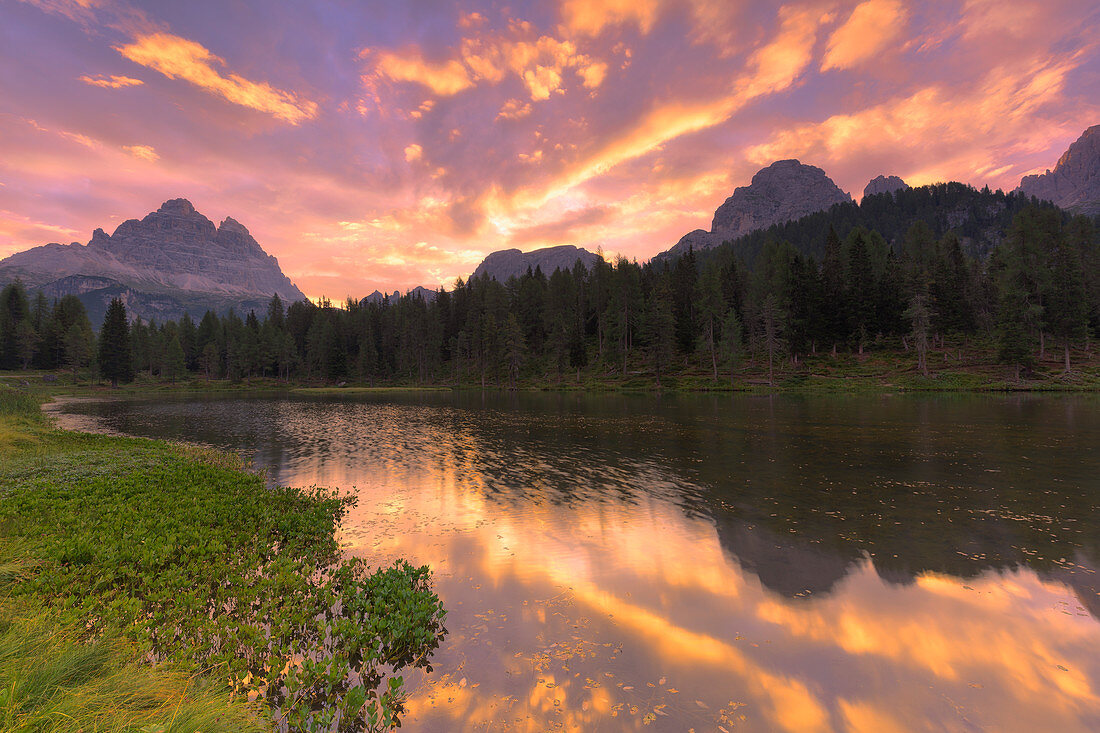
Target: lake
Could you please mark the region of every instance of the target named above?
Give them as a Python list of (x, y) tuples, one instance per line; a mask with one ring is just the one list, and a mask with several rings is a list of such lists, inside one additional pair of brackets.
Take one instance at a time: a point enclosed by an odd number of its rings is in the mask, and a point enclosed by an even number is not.
[(347, 396), (219, 396), (62, 403), (62, 426), (197, 442), (244, 453), (278, 485), (341, 487), (360, 496), (340, 531), (348, 552), (381, 564), (400, 557), (432, 566), (435, 588), (446, 604), (448, 635), (434, 657), (434, 673), (407, 675), (410, 693), (404, 730), (757, 731), (1100, 731), (1100, 398), (1067, 396), (665, 396), (411, 392)]

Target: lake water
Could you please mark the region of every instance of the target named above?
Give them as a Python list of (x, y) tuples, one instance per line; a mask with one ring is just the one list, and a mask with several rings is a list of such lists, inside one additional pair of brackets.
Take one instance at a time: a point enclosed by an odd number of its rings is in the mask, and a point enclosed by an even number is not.
[(411, 676), (406, 730), (908, 731), (1096, 731), (1100, 722), (1100, 400), (1082, 397), (898, 396), (791, 397), (423, 393), (347, 397), (226, 397), (66, 403), (63, 425), (193, 441), (242, 452), (282, 485), (321, 485), (354, 490), (361, 499), (341, 529), (348, 552), (382, 564), (399, 557), (430, 566), (447, 610), (448, 636), (434, 656), (435, 673)]

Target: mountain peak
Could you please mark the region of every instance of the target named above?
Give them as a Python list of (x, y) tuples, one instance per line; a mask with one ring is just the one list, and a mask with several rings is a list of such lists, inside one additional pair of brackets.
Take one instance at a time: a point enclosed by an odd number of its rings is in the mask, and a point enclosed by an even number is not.
[(248, 229), (239, 222), (231, 217), (227, 217), (218, 225), (218, 231), (221, 232), (223, 231), (250, 236)]
[(1094, 125), (1085, 130), (1059, 159), (1053, 170), (1048, 170), (1043, 174), (1025, 176), (1016, 191), (1031, 196), (1050, 201), (1062, 208), (1077, 213), (1092, 215), (1100, 214), (1100, 125)]
[(657, 257), (679, 256), (690, 249), (697, 250), (708, 249), (758, 230), (797, 219), (806, 215), (831, 208), (835, 204), (852, 202), (851, 196), (839, 188), (821, 168), (803, 163), (795, 158), (776, 161), (761, 169), (753, 176), (749, 185), (735, 188), (733, 194), (715, 211), (710, 231), (697, 229), (683, 236), (677, 244)]
[(160, 208), (141, 219), (124, 220), (110, 236), (98, 228), (87, 245), (53, 245), (20, 252), (0, 261), (0, 283), (18, 276), (31, 286), (41, 287), (60, 282), (51, 292), (55, 295), (65, 295), (64, 289), (78, 287), (72, 277), (82, 278), (78, 295), (88, 298), (89, 279), (114, 283), (110, 287), (96, 286), (103, 298), (121, 288), (132, 290), (148, 307), (134, 312), (141, 317), (180, 317), (185, 302), (199, 313), (209, 308), (222, 309), (227, 306), (248, 303), (249, 307), (262, 306), (276, 293), (285, 301), (305, 300), (304, 294), (283, 274), (275, 258), (266, 253), (239, 222), (228, 217), (217, 227), (184, 198), (168, 200)]
[(197, 213), (195, 208), (189, 200), (181, 198), (166, 200), (160, 207), (157, 213), (168, 214), (183, 216), (189, 216)]
[(525, 253), (518, 249), (501, 250), (489, 254), (479, 265), (471, 277), (479, 277), (483, 274), (502, 282), (513, 276), (520, 277), (529, 269), (541, 268), (542, 273), (548, 277), (557, 269), (572, 269), (579, 259), (587, 269), (598, 259), (596, 254), (572, 245), (558, 245), (529, 251)]
[(898, 190), (910, 189), (910, 187), (904, 180), (897, 176), (892, 175), (888, 176), (880, 175), (870, 181), (866, 186), (863, 193), (863, 197), (884, 193), (892, 193)]
[(826, 209), (837, 203), (851, 202), (851, 197), (837, 186), (822, 169), (793, 159), (788, 159), (775, 162), (757, 172), (753, 177), (749, 186), (736, 188), (733, 194), (715, 211), (710, 232), (725, 239), (732, 239), (756, 230), (799, 218), (807, 214)]

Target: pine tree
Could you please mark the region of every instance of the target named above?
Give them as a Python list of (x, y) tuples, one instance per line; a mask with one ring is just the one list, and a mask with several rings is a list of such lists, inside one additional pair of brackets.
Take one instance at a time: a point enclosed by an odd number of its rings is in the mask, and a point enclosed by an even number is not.
[(1064, 352), (1064, 366), (1067, 374), (1071, 371), (1070, 350), (1072, 343), (1087, 336), (1088, 327), (1088, 307), (1085, 278), (1080, 253), (1072, 247), (1063, 239), (1056, 247), (1051, 264), (1051, 273), (1052, 285), (1047, 304), (1048, 321), (1054, 336), (1062, 341)]
[(37, 352), (41, 340), (32, 323), (31, 319), (24, 319), (17, 324), (15, 331), (15, 340), (18, 358), (22, 369), (28, 369)]
[(723, 315), (726, 310), (726, 304), (723, 299), (721, 290), (720, 273), (716, 266), (708, 266), (696, 283), (696, 291), (694, 297), (699, 320), (702, 326), (702, 338), (711, 362), (713, 380), (718, 381), (718, 361), (717, 354)]
[(95, 350), (95, 337), (86, 318), (83, 323), (73, 323), (69, 328), (64, 339), (64, 363), (72, 371), (74, 383), (78, 380), (79, 370), (89, 364)]
[(730, 387), (734, 387), (734, 375), (739, 364), (743, 350), (743, 332), (742, 325), (735, 308), (730, 308), (725, 315), (722, 322), (722, 336), (720, 345), (724, 361), (730, 366)]
[(914, 341), (914, 345), (918, 359), (918, 368), (923, 376), (928, 376), (927, 356), (928, 346), (928, 339), (931, 320), (931, 314), (927, 304), (927, 297), (922, 293), (917, 293), (911, 298), (909, 308), (904, 312), (904, 316), (910, 321), (911, 325), (910, 333)]
[(848, 309), (845, 294), (843, 262), (840, 240), (834, 228), (830, 226), (827, 236), (821, 274), (822, 294), (827, 316), (826, 336), (831, 343), (835, 355), (837, 343), (846, 337), (848, 314)]
[(655, 369), (657, 388), (661, 387), (662, 368), (668, 365), (675, 351), (677, 323), (672, 311), (671, 296), (667, 287), (663, 284), (655, 289), (646, 305), (644, 317), (644, 338)]
[(505, 321), (502, 336), (504, 355), (507, 364), (508, 386), (509, 390), (515, 390), (517, 386), (520, 365), (525, 351), (525, 340), (523, 331), (514, 313), (509, 313)]
[(107, 309), (99, 337), (98, 360), (101, 375), (111, 381), (112, 385), (116, 387), (121, 383), (133, 381), (133, 355), (130, 342), (130, 334), (125, 306), (120, 299), (114, 298)]
[(161, 374), (173, 383), (186, 373), (186, 364), (183, 349), (178, 336), (173, 334), (168, 341), (165, 352), (164, 365)]
[(848, 252), (848, 265), (846, 289), (846, 299), (849, 305), (849, 332), (858, 343), (858, 353), (862, 355), (870, 332), (875, 325), (878, 290), (868, 245), (864, 233), (858, 230), (853, 233)]
[(18, 331), (20, 323), (30, 318), (30, 307), (25, 290), (20, 280), (16, 280), (0, 290), (0, 369), (14, 369), (19, 367), (21, 363), (21, 355)]
[(769, 385), (774, 387), (774, 362), (783, 345), (783, 332), (786, 315), (779, 306), (777, 296), (773, 294), (768, 294), (761, 306), (760, 314), (763, 344), (768, 356), (769, 376)]

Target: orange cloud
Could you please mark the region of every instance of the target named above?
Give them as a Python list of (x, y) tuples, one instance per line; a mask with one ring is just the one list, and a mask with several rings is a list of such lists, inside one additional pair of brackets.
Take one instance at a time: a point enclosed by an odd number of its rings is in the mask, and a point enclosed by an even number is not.
[(601, 62), (595, 62), (584, 67), (578, 72), (582, 76), (584, 87), (593, 89), (600, 86), (606, 76), (608, 68), (608, 64)]
[(115, 89), (134, 86), (139, 86), (145, 84), (142, 80), (130, 77), (113, 75), (108, 77), (101, 75), (94, 77), (85, 75), (80, 77), (80, 80), (90, 85), (105, 88), (110, 88)]
[(994, 69), (973, 89), (954, 92), (943, 85), (929, 85), (910, 94), (852, 113), (833, 115), (820, 122), (798, 126), (775, 133), (768, 142), (746, 148), (746, 158), (760, 166), (779, 158), (808, 156), (821, 162), (838, 161), (879, 153), (899, 159), (909, 153), (909, 169), (894, 171), (915, 186), (947, 179), (969, 181), (995, 171), (1002, 177), (1008, 170), (991, 162), (1007, 160), (1007, 153), (1044, 149), (1065, 119), (1044, 124), (1041, 109), (1060, 100), (1068, 74), (1081, 63), (1080, 56), (1052, 60), (1036, 59)]
[(588, 35), (597, 35), (606, 27), (614, 24), (631, 23), (636, 24), (642, 33), (648, 33), (654, 24), (660, 7), (659, 0), (566, 0), (561, 8), (565, 24), (572, 32)]
[(821, 67), (822, 71), (847, 69), (869, 60), (885, 48), (901, 31), (908, 14), (899, 0), (867, 0), (855, 8), (846, 22), (833, 33), (829, 40), (827, 50)]
[(782, 91), (792, 85), (809, 66), (818, 26), (830, 18), (811, 8), (796, 8), (788, 6), (779, 10), (780, 30), (774, 39), (754, 53), (750, 59), (751, 74), (741, 83), (744, 95), (751, 97)]
[(481, 82), (497, 85), (511, 74), (523, 81), (533, 101), (545, 101), (553, 94), (565, 91), (564, 75), (567, 70), (574, 71), (586, 88), (594, 89), (602, 84), (607, 72), (607, 64), (580, 53), (572, 42), (547, 36), (535, 36), (529, 23), (512, 23), (508, 32), (521, 38), (489, 34), (462, 39), (458, 46), (458, 57), (441, 63), (432, 63), (424, 60), (419, 50), (414, 49), (399, 53), (387, 52), (379, 55), (374, 71), (394, 81), (411, 82), (427, 87), (439, 96), (451, 96), (471, 88)]
[(225, 62), (200, 44), (168, 33), (155, 33), (138, 37), (135, 42), (116, 48), (123, 56), (139, 64), (158, 71), (171, 79), (181, 78), (233, 103), (270, 114), (293, 125), (316, 117), (318, 109), (316, 103), (300, 98), (294, 94), (274, 88), (267, 83), (250, 81), (233, 72), (225, 76), (215, 67), (225, 66)]
[(501, 108), (497, 116), (498, 121), (500, 119), (512, 120), (521, 119), (531, 114), (532, 108), (530, 104), (516, 99), (509, 99)]
[(157, 161), (160, 157), (153, 147), (148, 145), (134, 145), (132, 146), (123, 146), (123, 149), (135, 157), (151, 162)]
[(407, 162), (412, 162), (421, 159), (423, 151), (421, 146), (418, 144), (409, 144), (404, 150), (404, 157)]
[(386, 53), (380, 55), (376, 69), (394, 81), (417, 83), (427, 87), (440, 96), (452, 96), (473, 86), (473, 82), (465, 67), (460, 62), (453, 60), (438, 64), (427, 62), (417, 52), (404, 54)]
[(829, 18), (812, 10), (783, 8), (780, 12), (780, 30), (772, 40), (753, 53), (749, 61), (749, 71), (737, 80), (728, 94), (704, 101), (672, 101), (657, 105), (623, 133), (576, 163), (539, 193), (526, 192), (518, 200), (530, 205), (537, 205), (569, 189), (606, 172), (617, 165), (653, 152), (671, 140), (716, 126), (726, 121), (737, 111), (756, 98), (785, 90), (797, 81), (812, 60), (812, 49), (819, 24)]

